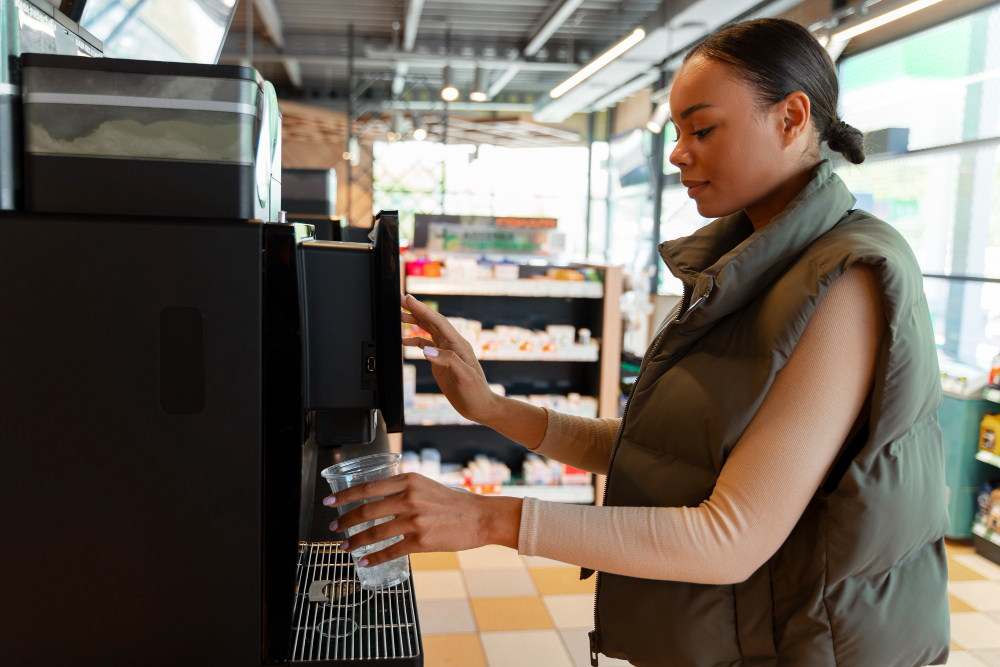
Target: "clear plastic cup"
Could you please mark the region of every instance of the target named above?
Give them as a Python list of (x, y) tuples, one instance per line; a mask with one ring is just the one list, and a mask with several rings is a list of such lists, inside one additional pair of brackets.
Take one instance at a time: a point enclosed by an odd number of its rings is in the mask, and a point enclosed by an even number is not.
[[(397, 453), (379, 453), (365, 456), (341, 462), (323, 470), (321, 474), (328, 482), (334, 495), (347, 488), (370, 481), (384, 478), (399, 474), (401, 455)], [(397, 536), (350, 552), (356, 568), (362, 589), (369, 590), (397, 585), (406, 581), (409, 577), (407, 561), (405, 556), (377, 565), (365, 567), (358, 566), (358, 561), (369, 554), (383, 549), (402, 540), (402, 536)], [(365, 522), (344, 530), (345, 534), (350, 537), (375, 525), (389, 521), (395, 517), (391, 515), (378, 520)], [(382, 499), (377, 497), (334, 508), (340, 516), (365, 503)]]

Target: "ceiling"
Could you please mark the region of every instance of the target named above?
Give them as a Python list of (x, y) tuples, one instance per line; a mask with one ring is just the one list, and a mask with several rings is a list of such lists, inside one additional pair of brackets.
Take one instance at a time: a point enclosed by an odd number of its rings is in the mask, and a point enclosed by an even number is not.
[[(354, 118), (381, 116), (391, 107), (409, 114), (442, 115), (446, 107), (439, 97), (445, 64), (451, 64), (451, 81), (462, 91), (458, 103), (448, 105), (447, 113), (476, 118), (498, 118), (530, 113), (536, 123), (561, 124), (573, 114), (606, 108), (642, 89), (659, 86), (679, 64), (685, 52), (706, 35), (727, 22), (757, 17), (782, 15), (806, 23), (831, 15), (835, 0), (364, 0), (240, 0), (220, 62), (247, 62), (247, 2), (253, 10), (252, 62), (279, 90), (281, 97), (353, 113)], [(556, 100), (550, 97), (549, 91), (640, 26), (647, 35), (640, 43)], [(478, 67), (490, 99), (486, 104), (468, 101)], [(854, 0), (849, 7), (862, 2), (882, 8), (908, 0)], [(938, 7), (983, 2), (987, 0), (951, 0)]]

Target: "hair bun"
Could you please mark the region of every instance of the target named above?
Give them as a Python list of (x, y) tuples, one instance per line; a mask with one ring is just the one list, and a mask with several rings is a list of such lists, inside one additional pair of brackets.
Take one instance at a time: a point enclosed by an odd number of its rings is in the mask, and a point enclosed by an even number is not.
[(836, 119), (829, 127), (825, 134), (825, 139), (830, 150), (841, 153), (845, 159), (853, 164), (860, 164), (865, 160), (864, 135), (859, 130), (840, 119)]

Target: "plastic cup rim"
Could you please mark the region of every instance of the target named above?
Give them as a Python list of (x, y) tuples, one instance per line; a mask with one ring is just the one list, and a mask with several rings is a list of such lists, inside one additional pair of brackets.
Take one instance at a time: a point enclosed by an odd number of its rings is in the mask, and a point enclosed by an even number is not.
[[(327, 479), (341, 477), (347, 477), (361, 473), (370, 473), (382, 470), (400, 462), (402, 457), (401, 453), (391, 452), (389, 453), (378, 453), (366, 455), (338, 463), (323, 470), (320, 474)], [(359, 469), (351, 471), (335, 472), (330, 469), (349, 463), (363, 461), (367, 459), (382, 458), (389, 457), (383, 464), (368, 468)]]

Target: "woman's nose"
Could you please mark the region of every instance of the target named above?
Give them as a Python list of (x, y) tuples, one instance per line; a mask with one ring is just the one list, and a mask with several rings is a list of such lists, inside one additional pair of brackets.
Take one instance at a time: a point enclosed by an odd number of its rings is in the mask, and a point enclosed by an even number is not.
[(674, 148), (670, 153), (669, 158), (670, 163), (679, 168), (683, 166), (691, 166), (691, 157), (690, 153), (683, 145), (683, 141), (678, 141)]

